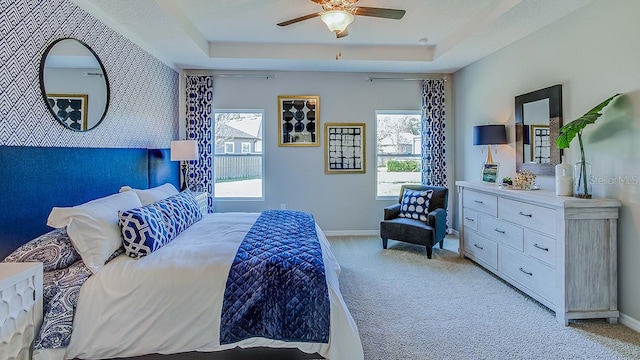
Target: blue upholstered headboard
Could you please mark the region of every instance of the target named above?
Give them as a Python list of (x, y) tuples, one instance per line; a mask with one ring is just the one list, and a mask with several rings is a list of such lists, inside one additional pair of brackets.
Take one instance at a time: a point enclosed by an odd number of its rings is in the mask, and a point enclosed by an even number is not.
[(136, 188), (147, 188), (170, 182), (179, 188), (179, 162), (170, 162), (169, 149), (77, 148), (59, 148), (0, 146), (0, 256), (1, 260), (22, 244), (52, 229), (45, 224), (52, 206), (74, 206), (90, 200), (118, 192), (121, 186), (126, 185)]

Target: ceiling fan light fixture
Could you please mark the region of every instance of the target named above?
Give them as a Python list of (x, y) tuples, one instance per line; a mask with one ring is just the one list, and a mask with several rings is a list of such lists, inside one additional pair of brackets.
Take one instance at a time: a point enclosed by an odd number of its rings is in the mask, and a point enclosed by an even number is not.
[(349, 12), (345, 10), (332, 10), (324, 12), (321, 16), (321, 19), (327, 26), (332, 32), (340, 33), (346, 29), (348, 25), (354, 21), (354, 16)]

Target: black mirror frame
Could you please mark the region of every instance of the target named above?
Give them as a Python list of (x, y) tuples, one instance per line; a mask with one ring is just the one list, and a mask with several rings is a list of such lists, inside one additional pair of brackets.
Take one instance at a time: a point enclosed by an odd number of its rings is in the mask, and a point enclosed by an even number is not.
[[(89, 131), (99, 126), (106, 116), (109, 107), (110, 99), (110, 89), (109, 82), (106, 70), (100, 58), (94, 50), (84, 42), (78, 39), (68, 37), (66, 38), (60, 38), (52, 42), (45, 50), (41, 58), (40, 64), (39, 77), (40, 86), (42, 97), (46, 107), (54, 118), (57, 121), (67, 129), (78, 132), (84, 132)], [(78, 130), (70, 127), (59, 119), (57, 115), (49, 105), (44, 82), (44, 74), (46, 59), (50, 51), (55, 45), (64, 40), (74, 40), (78, 42), (88, 49), (100, 65), (105, 82), (106, 88), (106, 98), (104, 111), (98, 122), (92, 127), (85, 130)]]
[[(558, 84), (546, 88), (520, 95), (515, 97), (515, 118), (516, 140), (515, 144), (516, 152), (516, 171), (520, 171), (524, 169), (529, 169), (533, 173), (539, 175), (554, 175), (555, 171), (555, 166), (561, 161), (563, 150), (559, 149), (555, 141), (559, 135), (559, 129), (563, 126), (562, 107), (562, 85)], [(524, 163), (524, 121), (523, 114), (524, 104), (541, 100), (549, 98), (549, 126), (551, 138), (551, 164)]]

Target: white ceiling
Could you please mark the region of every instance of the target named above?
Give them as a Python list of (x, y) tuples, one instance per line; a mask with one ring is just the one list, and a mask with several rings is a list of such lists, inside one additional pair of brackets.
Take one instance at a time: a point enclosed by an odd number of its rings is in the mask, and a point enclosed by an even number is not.
[[(204, 69), (246, 71), (331, 71), (417, 73), (451, 73), (561, 18), (592, 1), (590, 0), (359, 0), (357, 6), (403, 9), (407, 12), (402, 20), (395, 20), (358, 16), (349, 27), (349, 36), (337, 39), (317, 17), (285, 27), (275, 26), (280, 22), (323, 10), (319, 5), (309, 0), (72, 0), (78, 5), (164, 62), (177, 69)], [(423, 37), (427, 39), (426, 45), (419, 42)]]

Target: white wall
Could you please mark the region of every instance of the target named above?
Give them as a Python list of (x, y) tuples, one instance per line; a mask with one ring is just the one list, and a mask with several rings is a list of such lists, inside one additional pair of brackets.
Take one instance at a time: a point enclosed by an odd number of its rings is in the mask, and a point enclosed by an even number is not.
[[(259, 211), (271, 208), (278, 208), (284, 203), (288, 209), (308, 211), (314, 214), (316, 220), (325, 231), (340, 231), (344, 233), (377, 232), (384, 208), (393, 201), (375, 200), (375, 110), (421, 110), (421, 84), (417, 81), (367, 81), (368, 74), (356, 73), (287, 72), (280, 72), (270, 79), (215, 77), (214, 82), (214, 107), (218, 109), (264, 109), (265, 175), (266, 186), (265, 201), (215, 201), (215, 210), (220, 212), (237, 211)], [(278, 147), (277, 100), (278, 95), (320, 95), (320, 119), (321, 145), (317, 147)], [(328, 122), (366, 122), (366, 174), (334, 174), (328, 175), (324, 173), (324, 125)], [(187, 71), (187, 73), (207, 74), (202, 72)], [(424, 75), (408, 74), (410, 78)]]
[[(637, 38), (640, 33), (640, 0), (596, 0), (591, 4), (537, 32), (455, 73), (456, 152), (463, 161), (456, 162), (456, 180), (478, 180), (481, 163), (487, 154), (480, 154), (480, 148), (472, 145), (472, 125), (490, 122), (505, 123), (510, 131), (510, 145), (498, 146), (498, 154), (493, 158), (501, 163), (500, 176), (513, 175), (515, 171), (514, 130), (514, 96), (559, 83), (563, 85), (564, 124), (583, 114), (608, 97), (619, 92), (628, 95), (617, 101), (604, 117), (584, 131), (587, 160), (592, 164), (594, 176), (602, 183), (594, 185), (594, 196), (616, 198), (622, 201), (618, 231), (618, 246), (619, 309), (627, 316), (622, 320), (640, 330), (640, 304), (640, 283), (636, 280), (640, 270), (640, 193), (640, 149), (640, 62), (640, 43)], [(565, 154), (572, 163), (578, 160), (579, 149), (576, 140)], [(547, 177), (539, 180), (543, 188), (554, 189), (553, 178)]]

